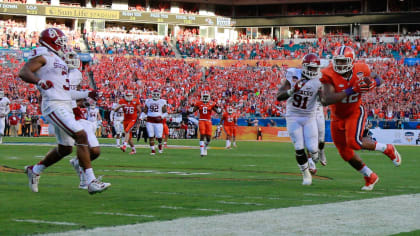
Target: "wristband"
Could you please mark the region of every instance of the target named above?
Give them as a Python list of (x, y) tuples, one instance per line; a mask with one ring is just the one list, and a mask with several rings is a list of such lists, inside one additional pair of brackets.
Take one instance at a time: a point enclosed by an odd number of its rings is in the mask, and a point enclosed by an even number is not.
[(378, 75), (376, 78), (375, 76), (376, 86), (377, 87), (379, 87), (381, 84), (381, 79)]
[(354, 88), (349, 87), (351, 88), (347, 88), (345, 91), (346, 95), (349, 96), (355, 93), (356, 92), (352, 89)]

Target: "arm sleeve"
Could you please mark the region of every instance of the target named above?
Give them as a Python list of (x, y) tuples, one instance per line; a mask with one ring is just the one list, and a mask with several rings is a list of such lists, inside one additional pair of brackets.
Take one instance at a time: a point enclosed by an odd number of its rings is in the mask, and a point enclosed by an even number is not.
[(114, 110), (111, 110), (110, 115), (110, 121), (112, 122), (114, 119), (114, 112), (115, 114)]
[(70, 90), (71, 97), (74, 101), (75, 100), (86, 98), (88, 97), (89, 91), (80, 91)]

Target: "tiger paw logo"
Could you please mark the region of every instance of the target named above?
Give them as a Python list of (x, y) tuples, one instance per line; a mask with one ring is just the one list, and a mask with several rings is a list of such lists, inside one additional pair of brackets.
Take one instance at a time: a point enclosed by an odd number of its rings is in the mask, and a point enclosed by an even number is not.
[(404, 137), (405, 135), (405, 138), (409, 144), (410, 143), (413, 141), (414, 137), (414, 132), (405, 132)]

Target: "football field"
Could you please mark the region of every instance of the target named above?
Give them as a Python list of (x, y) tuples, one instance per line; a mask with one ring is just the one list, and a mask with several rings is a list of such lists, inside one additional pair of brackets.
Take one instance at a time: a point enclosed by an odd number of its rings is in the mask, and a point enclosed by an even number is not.
[[(341, 159), (332, 144), (326, 144), (327, 166), (320, 166), (311, 186), (301, 186), (302, 177), (296, 163), (292, 144), (268, 142), (238, 142), (238, 149), (224, 150), (224, 141), (213, 141), (206, 158), (199, 157), (198, 140), (169, 140), (169, 147), (164, 153), (151, 157), (148, 148), (138, 147), (137, 155), (131, 156), (110, 145), (102, 147), (102, 154), (93, 164), (96, 176), (103, 176), (103, 180), (113, 184), (106, 192), (90, 196), (86, 190), (78, 190), (78, 178), (69, 163), (70, 157), (64, 159), (41, 174), (39, 193), (32, 193), (28, 187), (28, 180), (23, 171), (23, 166), (37, 163), (54, 144), (55, 138), (5, 138), (0, 148), (0, 235), (24, 235), (66, 232), (70, 235), (264, 235), (324, 235), (327, 229), (330, 235), (387, 235), (391, 234), (420, 235), (420, 147), (396, 146), (403, 158), (402, 167), (395, 168), (388, 158), (381, 153), (365, 151), (358, 152), (368, 166), (379, 175), (380, 180), (372, 192), (361, 191), (364, 181), (362, 176)], [(101, 144), (114, 144), (114, 139), (100, 139)], [(119, 226), (111, 229), (105, 227), (111, 226)], [(91, 230), (70, 232), (76, 230)]]

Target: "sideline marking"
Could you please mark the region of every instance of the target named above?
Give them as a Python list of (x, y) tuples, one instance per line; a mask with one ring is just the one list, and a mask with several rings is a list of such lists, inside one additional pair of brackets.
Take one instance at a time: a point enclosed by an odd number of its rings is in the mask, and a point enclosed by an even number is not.
[[(74, 236), (87, 235), (92, 236), (121, 235), (202, 235), (206, 236), (217, 235), (236, 235), (240, 236), (269, 235), (329, 235), (333, 236), (340, 235), (387, 235), (420, 230), (420, 212), (420, 194), (409, 194), (360, 200), (347, 201), (343, 202), (284, 208), (231, 214), (217, 215), (205, 217), (195, 217), (182, 218), (169, 221), (159, 221), (130, 225), (98, 228), (89, 230), (79, 230), (47, 235)], [(305, 227), (301, 226), (301, 220), (313, 212), (319, 220), (305, 221)]]
[(223, 210), (217, 209), (210, 209), (196, 208), (191, 209), (183, 207), (169, 206), (162, 205), (164, 206), (160, 206), (160, 208), (165, 209), (171, 209), (175, 210), (184, 209), (192, 210), (203, 211), (220, 212), (224, 211)]
[(14, 219), (13, 221), (17, 222), (21, 222), (36, 223), (52, 224), (57, 225), (62, 225), (75, 226), (79, 224), (68, 222), (61, 222), (45, 221), (41, 220), (27, 219)]
[(104, 215), (110, 215), (121, 216), (138, 217), (143, 217), (152, 218), (156, 216), (148, 215), (140, 215), (124, 213), (120, 213), (104, 212), (93, 212), (93, 214)]
[(237, 205), (251, 205), (262, 206), (265, 204), (258, 203), (242, 202), (232, 202), (222, 201), (218, 201), (218, 203), (226, 204)]

